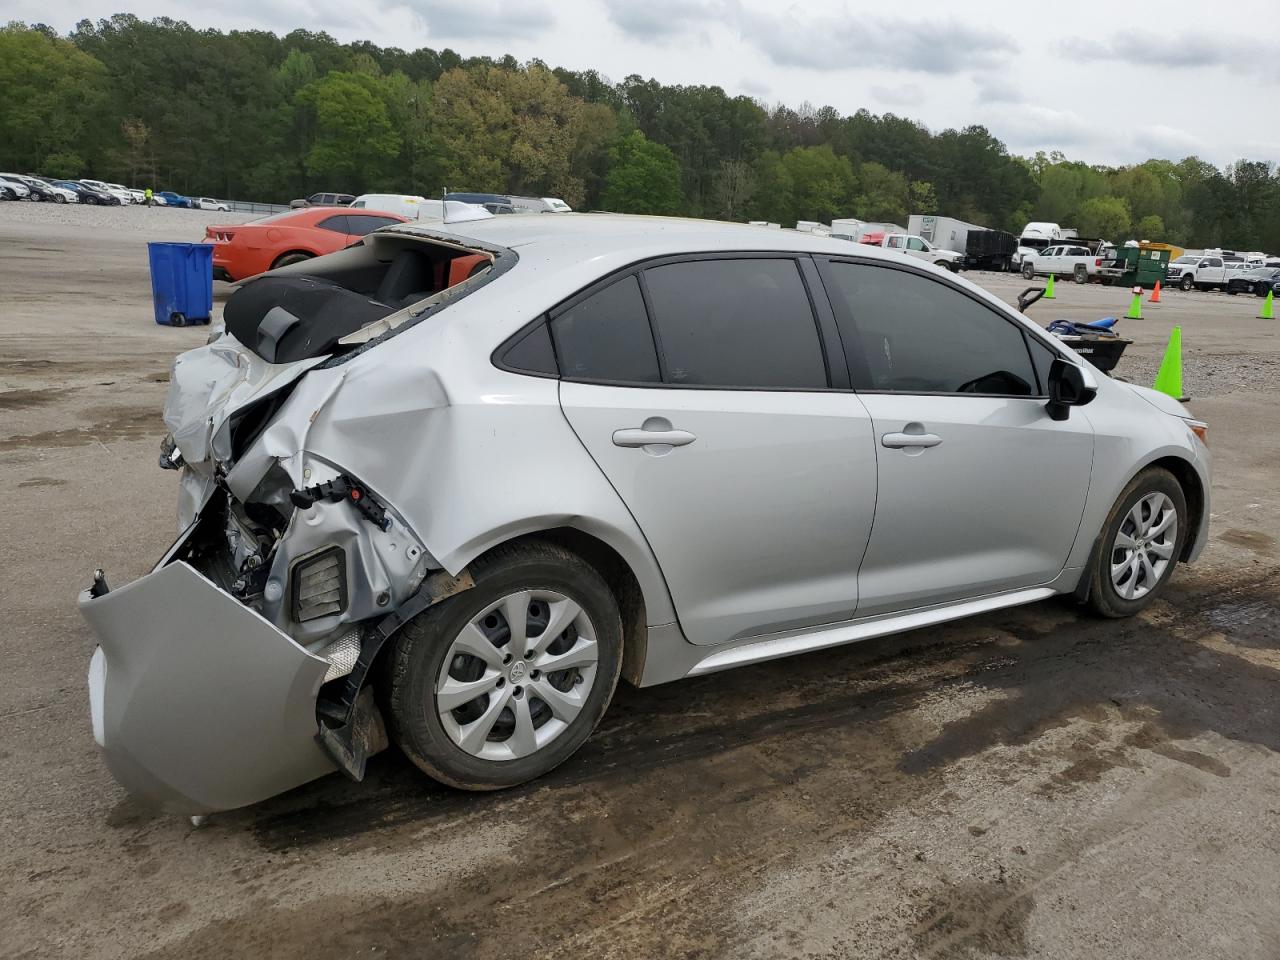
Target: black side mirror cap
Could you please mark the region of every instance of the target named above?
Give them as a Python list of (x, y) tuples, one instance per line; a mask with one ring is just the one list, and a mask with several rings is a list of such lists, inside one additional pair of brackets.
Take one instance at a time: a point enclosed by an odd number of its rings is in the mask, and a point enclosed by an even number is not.
[(1052, 362), (1048, 379), (1048, 389), (1049, 399), (1047, 410), (1051, 419), (1058, 421), (1067, 419), (1071, 407), (1086, 405), (1095, 398), (1098, 389), (1089, 381), (1083, 368), (1058, 356)]

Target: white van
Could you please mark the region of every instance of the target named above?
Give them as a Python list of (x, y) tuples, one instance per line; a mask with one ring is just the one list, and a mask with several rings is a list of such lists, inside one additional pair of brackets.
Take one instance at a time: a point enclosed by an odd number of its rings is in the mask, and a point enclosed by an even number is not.
[(362, 208), (398, 214), (411, 219), (443, 219), (444, 215), (443, 201), (412, 195), (366, 194), (358, 196), (349, 206), (355, 208)]

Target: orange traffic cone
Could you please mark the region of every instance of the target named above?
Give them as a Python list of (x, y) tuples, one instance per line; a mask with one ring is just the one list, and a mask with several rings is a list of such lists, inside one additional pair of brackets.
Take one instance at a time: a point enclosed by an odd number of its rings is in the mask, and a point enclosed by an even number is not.
[(1161, 284), (1159, 280), (1157, 279), (1151, 295), (1148, 302), (1151, 303), (1160, 303)]

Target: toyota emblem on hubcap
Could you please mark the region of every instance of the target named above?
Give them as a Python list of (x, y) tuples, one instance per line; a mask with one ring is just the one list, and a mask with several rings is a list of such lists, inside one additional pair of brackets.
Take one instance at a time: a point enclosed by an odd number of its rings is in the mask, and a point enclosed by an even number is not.
[(517, 683), (521, 681), (525, 678), (526, 668), (524, 661), (516, 661), (510, 669), (510, 682)]

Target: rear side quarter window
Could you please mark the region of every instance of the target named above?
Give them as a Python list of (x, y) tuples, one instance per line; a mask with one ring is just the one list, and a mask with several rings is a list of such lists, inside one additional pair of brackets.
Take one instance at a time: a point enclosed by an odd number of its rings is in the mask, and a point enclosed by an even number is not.
[(628, 275), (557, 312), (551, 319), (551, 331), (562, 376), (571, 379), (627, 383), (655, 383), (661, 380), (656, 350), (639, 281), (635, 275)]

